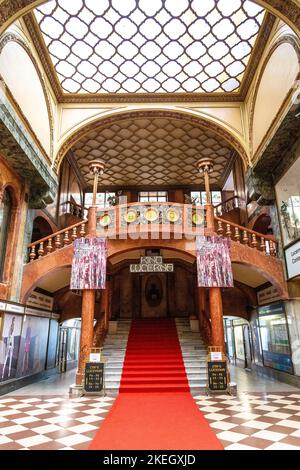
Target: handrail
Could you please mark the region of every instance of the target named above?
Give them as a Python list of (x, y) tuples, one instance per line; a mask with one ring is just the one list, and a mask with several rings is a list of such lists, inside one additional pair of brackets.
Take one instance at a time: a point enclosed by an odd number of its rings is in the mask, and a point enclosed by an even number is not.
[(215, 216), (215, 220), (220, 221), (225, 224), (227, 224), (237, 228), (242, 231), (246, 231), (259, 237), (263, 237), (266, 240), (273, 241), (271, 242), (278, 243), (273, 235), (267, 235), (254, 231), (253, 230), (235, 223), (226, 220)]
[(69, 200), (62, 202), (60, 205), (70, 204), (74, 206), (78, 207), (83, 210), (88, 210), (88, 208), (82, 205), (77, 203), (70, 200)]
[[(237, 224), (215, 216), (215, 230), (218, 235), (224, 236), (232, 239), (266, 254), (274, 256), (277, 254), (277, 242), (274, 236), (261, 234), (252, 230)], [(28, 245), (29, 257), (30, 262), (40, 258), (74, 242), (77, 238), (86, 236), (87, 219), (83, 220)], [(127, 224), (124, 218), (125, 225), (123, 228), (119, 218), (124, 208), (143, 206), (159, 206), (180, 207), (183, 219), (172, 225), (170, 233), (186, 233), (182, 230), (186, 229), (185, 222), (185, 207), (190, 205), (175, 203), (156, 203), (148, 202), (146, 203), (136, 203), (122, 204), (119, 206), (112, 206), (108, 208), (102, 208), (98, 207), (98, 218), (101, 213), (107, 214), (112, 211), (118, 210), (115, 215), (116, 219), (114, 223), (103, 228), (106, 237), (112, 236), (127, 230)], [(150, 226), (160, 232), (168, 221), (164, 217)], [(197, 228), (192, 225), (188, 225), (189, 234), (197, 236)], [(148, 225), (142, 222), (139, 228), (141, 234), (149, 230)], [(191, 205), (192, 211), (199, 210), (200, 206)], [(199, 228), (205, 232), (205, 220), (203, 224)], [(188, 209), (188, 217), (192, 216)], [(201, 207), (205, 211), (207, 207)], [(192, 224), (192, 222), (188, 220), (188, 224)], [(115, 232), (119, 228), (120, 232)]]
[(278, 250), (278, 243), (274, 236), (261, 234), (252, 230), (229, 221), (222, 219), (218, 217), (215, 217), (216, 226), (216, 230), (218, 235), (225, 236), (232, 239), (236, 242), (241, 243), (262, 252), (267, 255), (277, 256)]
[(224, 201), (222, 201), (219, 203), (215, 205), (214, 206), (215, 210), (216, 209), (219, 207), (224, 205), (233, 200), (239, 200), (243, 201), (239, 196), (235, 195), (231, 197)]
[(69, 226), (45, 237), (39, 240), (28, 245), (28, 248), (30, 248), (36, 245), (46, 241), (50, 238), (54, 239), (53, 238), (64, 233), (80, 226), (83, 224), (87, 223), (87, 219), (85, 219), (81, 221), (76, 223), (76, 224)]
[(238, 209), (246, 206), (246, 204), (244, 200), (238, 196), (235, 195), (225, 201), (223, 201), (220, 203), (216, 205), (214, 205), (214, 212), (216, 216), (221, 216), (223, 213), (227, 213), (235, 209)]

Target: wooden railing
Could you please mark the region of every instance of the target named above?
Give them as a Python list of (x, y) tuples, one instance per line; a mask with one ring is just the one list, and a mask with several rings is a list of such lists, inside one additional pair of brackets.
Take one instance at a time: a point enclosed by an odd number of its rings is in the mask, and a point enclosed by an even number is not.
[(245, 201), (237, 196), (233, 196), (227, 200), (218, 204), (214, 206), (214, 213), (216, 217), (221, 217), (222, 215), (231, 211), (238, 208), (241, 209), (245, 208), (246, 204)]
[(277, 242), (273, 236), (264, 235), (234, 223), (215, 217), (215, 228), (218, 235), (228, 237), (237, 242), (255, 249), (262, 252), (267, 255), (273, 256), (277, 256), (278, 250)]
[(83, 207), (82, 205), (78, 204), (73, 201), (67, 201), (62, 204), (63, 208), (64, 206), (63, 213), (72, 215), (80, 218), (83, 219), (87, 217), (87, 208)]
[[(138, 225), (138, 231), (142, 234), (149, 229), (149, 233), (153, 229), (158, 231), (163, 230), (168, 221), (171, 227), (170, 232), (170, 236), (181, 235), (195, 236), (206, 233), (206, 215), (204, 210), (202, 214), (198, 212), (199, 207), (177, 204), (165, 203), (154, 205), (155, 210), (157, 211), (157, 218), (152, 226), (147, 219), (148, 204), (145, 204), (143, 210), (141, 208), (142, 204), (135, 203), (126, 205), (118, 206), (107, 209), (99, 209), (97, 216), (97, 233), (102, 236), (115, 238), (120, 236), (126, 234), (126, 230), (130, 230), (130, 225)], [(228, 237), (235, 241), (255, 249), (267, 255), (276, 256), (278, 251), (275, 239), (271, 236), (264, 235), (231, 222), (215, 217), (215, 230), (218, 235)], [(85, 236), (87, 232), (87, 220), (83, 220), (79, 222), (33, 243), (28, 246), (28, 260), (32, 262), (59, 249), (72, 243), (75, 239), (80, 238)], [(149, 215), (153, 218), (156, 214), (150, 212)], [(200, 214), (199, 219), (193, 217)]]
[(87, 220), (83, 220), (83, 221), (68, 227), (33, 243), (31, 243), (28, 247), (29, 254), (28, 255), (29, 261), (31, 262), (55, 251), (63, 247), (68, 245), (73, 242), (76, 238), (84, 237), (86, 233)]

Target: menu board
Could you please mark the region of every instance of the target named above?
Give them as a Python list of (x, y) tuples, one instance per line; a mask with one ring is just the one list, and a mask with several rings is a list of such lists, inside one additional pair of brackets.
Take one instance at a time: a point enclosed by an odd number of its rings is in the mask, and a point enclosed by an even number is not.
[(85, 392), (90, 393), (99, 393), (103, 390), (104, 382), (104, 363), (98, 362), (99, 363), (91, 362), (86, 363), (85, 374), (84, 388)]
[(211, 391), (222, 391), (227, 390), (227, 365), (226, 361), (211, 361), (213, 362), (208, 362), (208, 386)]

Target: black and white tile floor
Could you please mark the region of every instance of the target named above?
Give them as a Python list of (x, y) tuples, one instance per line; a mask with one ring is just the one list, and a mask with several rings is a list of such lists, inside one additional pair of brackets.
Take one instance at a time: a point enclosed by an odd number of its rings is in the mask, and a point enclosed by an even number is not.
[(235, 398), (227, 395), (209, 396), (194, 396), (197, 405), (213, 429), (226, 450), (300, 450), (300, 389), (299, 392), (261, 393), (244, 393)]
[[(114, 402), (114, 398), (108, 397), (86, 397), (70, 399), (66, 396), (21, 396), (0, 396), (0, 450), (82, 450), (87, 449)], [(194, 397), (195, 401), (226, 450), (300, 450), (300, 390), (299, 392), (259, 393), (241, 393), (237, 398), (226, 395), (210, 396), (198, 395)]]
[(39, 397), (15, 396), (0, 398), (0, 450), (70, 450), (87, 449), (97, 431), (112, 405), (114, 399), (107, 397), (85, 397), (73, 399), (59, 396), (53, 397)]

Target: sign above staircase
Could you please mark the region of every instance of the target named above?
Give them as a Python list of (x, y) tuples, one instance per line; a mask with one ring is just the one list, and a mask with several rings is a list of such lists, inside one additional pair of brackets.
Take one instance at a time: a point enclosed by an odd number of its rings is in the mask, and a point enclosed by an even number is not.
[(155, 273), (174, 272), (174, 264), (170, 263), (163, 263), (163, 258), (160, 256), (148, 256), (140, 258), (140, 264), (130, 264), (130, 273)]

